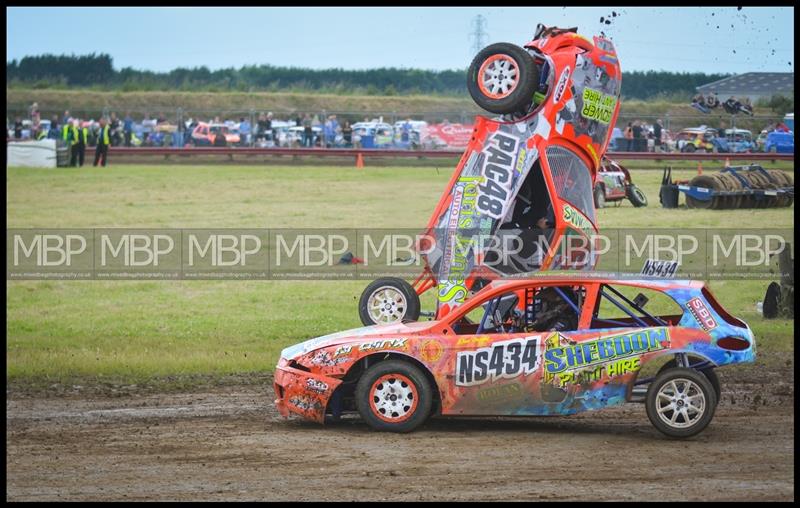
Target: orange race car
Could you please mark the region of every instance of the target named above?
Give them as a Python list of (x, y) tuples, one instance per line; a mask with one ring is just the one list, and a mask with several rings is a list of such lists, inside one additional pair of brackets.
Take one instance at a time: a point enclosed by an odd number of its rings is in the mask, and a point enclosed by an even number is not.
[[(387, 277), (376, 280), (363, 291), (359, 304), (360, 318), (365, 325), (418, 319), (421, 314), (419, 295), (436, 287), (436, 310), (427, 314), (440, 319), (467, 301), (468, 296), (490, 280), (506, 275), (556, 269), (593, 269), (597, 260), (592, 247), (597, 229), (592, 186), (619, 112), (621, 71), (612, 42), (602, 37), (585, 38), (572, 29), (539, 26), (533, 39), (523, 47), (505, 43), (492, 44), (477, 54), (468, 71), (468, 88), (474, 100), (485, 110), (503, 115), (493, 119), (477, 116), (471, 139), (415, 250), (426, 264), (422, 274), (411, 284), (399, 278)], [(578, 240), (590, 245), (587, 249), (568, 248)]]
[(209, 124), (201, 121), (193, 130), (191, 136), (191, 143), (196, 146), (214, 146), (217, 133), (221, 133), (225, 138), (226, 146), (239, 144), (240, 140), (240, 136), (230, 131), (229, 127), (223, 124)]
[[(645, 401), (648, 416), (656, 429), (672, 437), (688, 437), (701, 431), (710, 423), (720, 396), (720, 384), (713, 367), (755, 361), (755, 339), (748, 325), (726, 312), (701, 281), (618, 280), (554, 275), (534, 279), (494, 281), (439, 321), (370, 326), (316, 338), (284, 349), (275, 374), (276, 407), (286, 417), (290, 412), (321, 423), (349, 412), (357, 412), (373, 429), (408, 433), (426, 421), (430, 415), (566, 415), (634, 401)], [(655, 375), (640, 375), (646, 366)]]

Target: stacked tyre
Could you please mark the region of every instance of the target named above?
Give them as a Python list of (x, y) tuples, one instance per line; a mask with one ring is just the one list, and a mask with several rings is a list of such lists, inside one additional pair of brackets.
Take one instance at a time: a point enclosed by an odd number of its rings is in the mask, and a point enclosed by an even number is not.
[[(737, 174), (742, 180), (731, 173), (718, 173), (706, 175), (698, 175), (690, 181), (688, 185), (718, 191), (732, 191), (755, 190), (769, 191), (793, 186), (793, 177), (784, 171), (774, 169), (765, 170), (767, 174), (756, 170), (740, 171)], [(731, 195), (717, 195), (708, 200), (702, 200), (686, 195), (686, 201), (688, 208), (715, 209), (760, 208), (789, 207), (793, 202), (793, 197), (787, 194), (775, 195), (751, 195), (735, 194)]]

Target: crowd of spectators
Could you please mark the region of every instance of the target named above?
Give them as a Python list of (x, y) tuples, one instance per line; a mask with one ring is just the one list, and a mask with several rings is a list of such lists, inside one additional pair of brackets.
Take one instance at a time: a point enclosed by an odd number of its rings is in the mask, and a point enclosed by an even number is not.
[[(171, 147), (208, 146), (227, 147), (301, 147), (340, 148), (360, 147), (365, 135), (375, 138), (363, 147), (411, 147), (420, 146), (421, 131), (417, 124), (426, 124), (420, 121), (402, 120), (391, 125), (379, 119), (364, 118), (362, 122), (353, 116), (340, 119), (334, 114), (291, 113), (283, 115), (279, 118), (271, 112), (264, 111), (250, 115), (238, 115), (234, 118), (208, 117), (192, 114), (167, 116), (162, 110), (154, 114), (147, 112), (136, 118), (128, 111), (120, 117), (115, 111), (103, 116), (110, 127), (111, 146), (137, 147), (142, 146)], [(100, 128), (99, 120), (71, 115), (69, 110), (48, 119), (42, 119), (38, 104), (33, 102), (25, 119), (17, 115), (11, 123), (7, 117), (7, 139), (64, 139), (64, 127), (73, 125), (87, 129), (88, 144), (95, 145)], [(672, 151), (680, 150), (676, 142), (677, 134), (664, 127), (661, 118), (649, 123), (642, 120), (621, 120), (613, 130), (610, 150), (639, 152)], [(441, 148), (447, 145), (441, 144), (427, 148)], [(761, 134), (770, 130), (769, 125)], [(442, 124), (447, 125), (446, 118)]]

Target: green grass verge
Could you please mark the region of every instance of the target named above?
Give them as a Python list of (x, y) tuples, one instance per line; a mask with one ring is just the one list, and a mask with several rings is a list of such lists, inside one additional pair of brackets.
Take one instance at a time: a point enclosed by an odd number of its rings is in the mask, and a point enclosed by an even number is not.
[[(301, 340), (359, 325), (356, 300), (368, 281), (114, 281), (7, 281), (7, 380), (16, 383), (88, 383), (99, 379), (124, 383), (138, 383), (160, 377), (228, 374), (272, 371), (281, 349)], [(356, 169), (303, 166), (163, 166), (150, 165), (54, 170), (11, 168), (7, 170), (7, 227), (163, 227), (188, 228), (369, 227), (422, 229), (451, 174), (452, 166)], [(660, 208), (657, 197), (661, 173), (630, 165), (634, 180), (650, 198), (650, 207), (637, 209), (627, 203), (598, 211), (600, 227), (793, 227), (793, 209), (710, 211)], [(748, 322), (756, 333), (760, 352), (780, 354), (793, 352), (793, 321), (765, 320), (756, 314), (755, 305), (763, 296), (766, 281), (713, 281), (710, 286), (725, 307)], [(685, 170), (674, 176), (689, 179), (696, 171)]]

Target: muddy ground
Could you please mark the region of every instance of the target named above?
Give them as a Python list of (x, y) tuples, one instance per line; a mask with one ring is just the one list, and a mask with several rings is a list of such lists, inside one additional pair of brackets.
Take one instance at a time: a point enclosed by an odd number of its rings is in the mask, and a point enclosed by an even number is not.
[(325, 427), (295, 419), (283, 420), (272, 405), (273, 394), (269, 383), (209, 388), (180, 393), (85, 395), (34, 396), (7, 390), (7, 500), (574, 500), (794, 500), (794, 384), (791, 372), (783, 382), (767, 383), (756, 373), (733, 380), (722, 368), (723, 397), (713, 422), (702, 434), (680, 442), (663, 437), (649, 423), (642, 403), (568, 417), (499, 419), (433, 419), (417, 432), (405, 435), (375, 433), (356, 418)]

